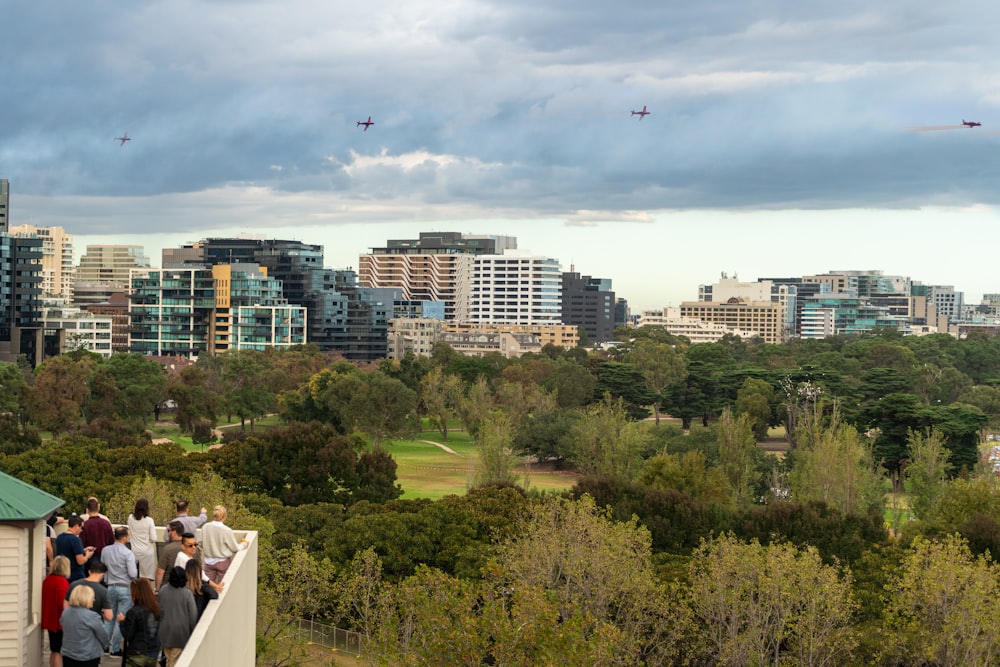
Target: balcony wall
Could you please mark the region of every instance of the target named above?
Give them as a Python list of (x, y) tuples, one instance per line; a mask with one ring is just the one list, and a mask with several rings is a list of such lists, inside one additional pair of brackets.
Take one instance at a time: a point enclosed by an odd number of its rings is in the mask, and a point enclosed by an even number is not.
[(225, 586), (218, 599), (209, 602), (178, 662), (176, 667), (252, 667), (255, 663), (258, 556), (258, 536), (256, 532), (234, 530), (237, 539), (246, 539), (249, 547), (238, 552), (223, 580)]

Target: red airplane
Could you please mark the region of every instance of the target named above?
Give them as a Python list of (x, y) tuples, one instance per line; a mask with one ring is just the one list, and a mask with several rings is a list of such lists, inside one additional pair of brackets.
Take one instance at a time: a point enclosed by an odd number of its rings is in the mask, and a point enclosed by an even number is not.
[(131, 141), (131, 139), (127, 134), (127, 130), (122, 137), (117, 137), (114, 139), (120, 141), (120, 146), (124, 146), (127, 141)]
[(371, 119), (370, 115), (366, 121), (357, 121), (357, 126), (364, 126), (365, 133), (369, 127), (375, 123)]
[(639, 115), (641, 121), (645, 115), (651, 114), (647, 110), (645, 104), (641, 111), (632, 110), (631, 113), (632, 116)]
[(982, 125), (981, 122), (969, 121), (965, 121), (963, 118), (962, 123), (962, 125), (970, 128), (980, 126)]

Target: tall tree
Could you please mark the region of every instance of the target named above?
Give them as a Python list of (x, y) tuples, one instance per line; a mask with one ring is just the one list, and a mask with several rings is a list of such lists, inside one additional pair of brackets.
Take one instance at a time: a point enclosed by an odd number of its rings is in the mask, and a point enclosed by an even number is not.
[(456, 376), (448, 374), (439, 366), (432, 368), (424, 377), (420, 384), (420, 397), (425, 413), (431, 422), (441, 434), (444, 441), (448, 441), (448, 421), (456, 417), (462, 398), (462, 381)]
[(642, 338), (635, 341), (624, 360), (632, 364), (642, 375), (646, 387), (654, 398), (653, 403), (654, 414), (657, 425), (659, 425), (661, 405), (664, 399), (664, 393), (668, 387), (683, 380), (687, 371), (687, 359), (674, 346), (664, 343), (658, 343), (649, 338)]
[(419, 420), (416, 413), (417, 405), (417, 394), (400, 381), (389, 377), (379, 371), (374, 371), (357, 376), (359, 380), (343, 408), (345, 421), (371, 438), (374, 450), (378, 450), (383, 440), (419, 430)]
[(774, 388), (770, 383), (764, 380), (748, 377), (740, 388), (736, 399), (735, 410), (737, 414), (746, 414), (749, 418), (754, 435), (757, 440), (762, 440), (767, 437), (772, 417), (772, 403), (774, 399)]
[(613, 400), (610, 396), (606, 396), (604, 401), (592, 407), (572, 426), (569, 438), (571, 453), (570, 457), (580, 472), (587, 474), (633, 479), (640, 472), (647, 439), (638, 423), (630, 421), (622, 399)]
[(718, 422), (719, 458), (720, 467), (728, 480), (733, 491), (736, 502), (744, 503), (753, 497), (753, 490), (756, 485), (756, 475), (754, 460), (757, 448), (749, 417), (745, 414), (735, 415), (727, 407), (722, 413)]
[(520, 459), (512, 451), (513, 430), (512, 419), (502, 411), (493, 411), (481, 426), (476, 439), (477, 453), (479, 464), (474, 476), (474, 486), (505, 485), (516, 485), (517, 479), (514, 469)]
[(950, 454), (944, 445), (944, 436), (933, 428), (926, 432), (918, 431), (911, 431), (909, 443), (910, 459), (905, 471), (909, 484), (910, 509), (918, 519), (928, 519), (943, 494), (948, 473), (951, 467), (948, 460)]
[(90, 395), (90, 388), (88, 382), (95, 364), (91, 358), (82, 358), (78, 360), (69, 355), (63, 355), (49, 359), (36, 370), (35, 380), (27, 394), (26, 407), (30, 419), (43, 429), (56, 433), (66, 432), (82, 424), (84, 420), (83, 407)]

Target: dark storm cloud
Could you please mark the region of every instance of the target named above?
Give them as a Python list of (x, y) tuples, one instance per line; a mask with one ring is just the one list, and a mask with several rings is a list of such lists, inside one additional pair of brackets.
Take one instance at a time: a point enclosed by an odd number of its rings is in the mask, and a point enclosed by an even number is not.
[[(988, 133), (998, 104), (995, 45), (985, 2), (954, 8), (931, 2), (848, 3), (674, 2), (408, 2), (385, 0), (364, 3), (147, 1), (129, 4), (97, 0), (85, 4), (3, 3), (4, 101), (0, 106), (0, 173), (43, 214), (45, 197), (99, 197), (103, 205), (126, 195), (137, 209), (146, 196), (210, 193), (237, 206), (246, 193), (303, 194), (338, 211), (361, 205), (367, 215), (397, 219), (439, 207), (567, 217), (578, 211), (630, 211), (696, 208), (842, 208), (997, 203), (994, 179), (1000, 137)], [(908, 127), (955, 124), (963, 117), (984, 121), (984, 127), (920, 134)], [(646, 104), (653, 114), (639, 122), (629, 112)], [(366, 133), (354, 124), (371, 114), (376, 124)], [(126, 130), (135, 139), (123, 148), (112, 140)], [(252, 209), (241, 218), (255, 225)]]

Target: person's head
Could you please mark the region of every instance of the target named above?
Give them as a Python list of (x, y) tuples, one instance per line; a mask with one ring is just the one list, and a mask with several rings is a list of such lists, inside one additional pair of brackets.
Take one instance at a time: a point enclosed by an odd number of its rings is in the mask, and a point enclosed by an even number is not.
[(67, 531), (75, 534), (79, 534), (82, 530), (83, 522), (82, 518), (75, 514), (73, 514), (67, 521), (68, 526)]
[(46, 522), (49, 526), (53, 527), (57, 524), (62, 520), (64, 521), (61, 510), (57, 510), (49, 516)]
[(133, 516), (139, 521), (149, 515), (149, 505), (148, 500), (144, 498), (141, 498), (136, 501), (133, 512)]
[(107, 571), (107, 567), (105, 563), (98, 559), (92, 559), (89, 563), (89, 571), (88, 578), (99, 581), (103, 578)]
[(54, 558), (50, 567), (49, 574), (54, 575), (62, 576), (68, 579), (70, 575), (70, 562), (65, 556), (59, 555)]
[(127, 526), (120, 526), (115, 529), (114, 534), (115, 541), (120, 542), (124, 542), (128, 541), (129, 535), (129, 530)]
[(194, 595), (200, 595), (202, 591), (202, 568), (196, 559), (192, 558), (185, 564), (186, 583), (187, 587)]
[(143, 607), (152, 612), (155, 618), (160, 619), (160, 608), (156, 597), (150, 584), (148, 579), (139, 577), (130, 583), (130, 592), (132, 601), (135, 605)]
[(76, 607), (91, 608), (95, 598), (95, 593), (88, 585), (78, 585), (73, 588), (70, 594), (68, 602), (69, 606)]
[(222, 522), (226, 521), (227, 515), (227, 511), (225, 507), (221, 505), (216, 505), (213, 510), (213, 517), (215, 521)]
[(194, 558), (198, 547), (198, 542), (195, 534), (186, 531), (181, 537), (181, 547), (183, 552), (189, 557)]
[(99, 513), (100, 509), (100, 504), (96, 497), (89, 497), (86, 503), (86, 509), (88, 514), (95, 515)]
[(171, 534), (171, 539), (175, 540), (179, 540), (184, 532), (184, 528), (183, 524), (179, 521), (171, 521), (168, 525), (167, 529)]
[(176, 566), (170, 570), (168, 580), (169, 585), (174, 588), (183, 588), (186, 584), (186, 573), (184, 567)]
[(186, 513), (189, 505), (187, 500), (183, 499), (176, 501), (176, 510), (178, 515), (182, 515)]

